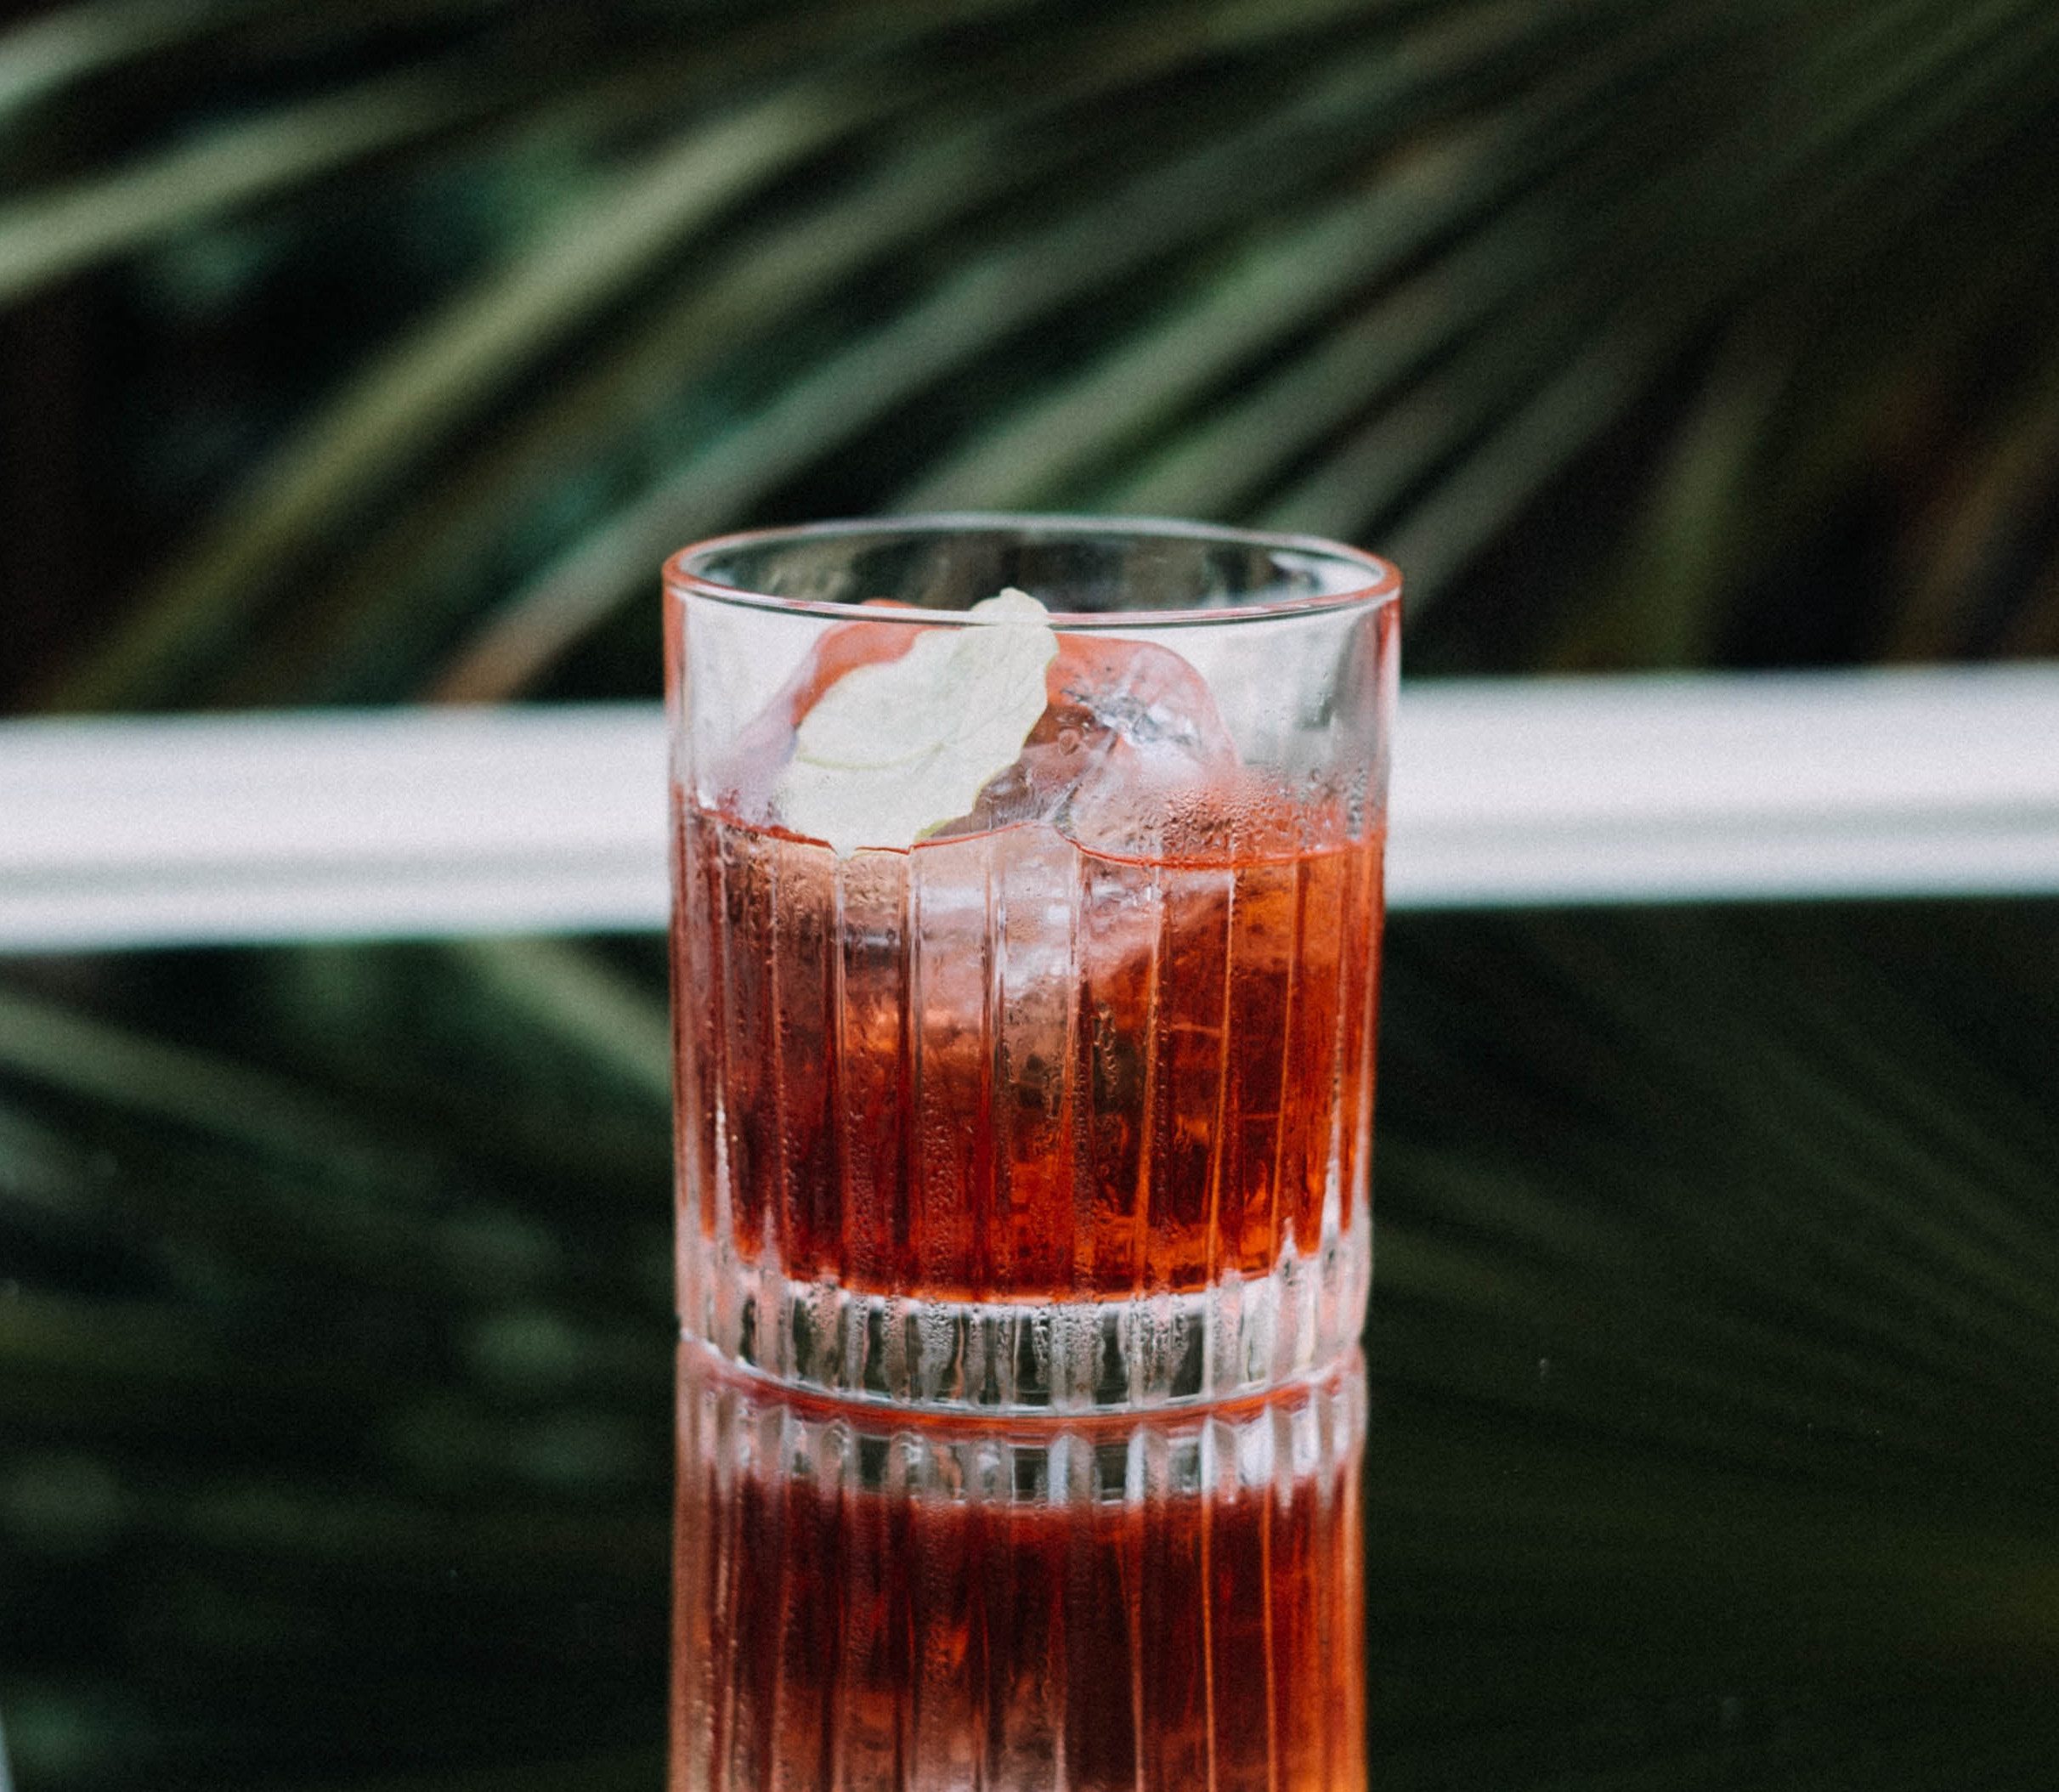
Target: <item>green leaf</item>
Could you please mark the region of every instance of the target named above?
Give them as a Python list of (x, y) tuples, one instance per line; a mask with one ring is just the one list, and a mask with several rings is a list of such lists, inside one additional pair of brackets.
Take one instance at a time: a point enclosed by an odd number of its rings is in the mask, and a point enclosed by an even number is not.
[(406, 472), (419, 455), (574, 326), (619, 297), (625, 284), (642, 277), (721, 209), (843, 130), (858, 110), (858, 98), (845, 88), (826, 85), (774, 94), (681, 134), (595, 196), (580, 225), (541, 241), (496, 277), (460, 298), (362, 371), (290, 449), (262, 470), (243, 502), (166, 576), (130, 625), (59, 693), (61, 704), (150, 701), (196, 656), (216, 647), (273, 592), (274, 583), (319, 534)]

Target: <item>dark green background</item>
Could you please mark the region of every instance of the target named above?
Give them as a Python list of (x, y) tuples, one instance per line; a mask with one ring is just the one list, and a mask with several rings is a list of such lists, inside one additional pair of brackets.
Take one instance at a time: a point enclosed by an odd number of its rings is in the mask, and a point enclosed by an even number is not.
[(2059, 17), (2046, 0), (374, 0), (325, 8), (280, 0), (19, 2), (0, 41), (0, 704), (79, 709), (655, 692), (654, 565), (670, 548), (724, 527), (926, 506), (1145, 512), (1313, 529), (1389, 551), (1410, 575), (1411, 664), (1424, 670), (1818, 663), (2059, 653)]

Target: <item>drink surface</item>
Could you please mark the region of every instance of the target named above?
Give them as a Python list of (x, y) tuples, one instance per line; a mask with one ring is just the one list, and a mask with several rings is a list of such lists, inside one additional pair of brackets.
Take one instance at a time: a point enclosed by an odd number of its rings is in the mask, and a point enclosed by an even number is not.
[(840, 1417), (800, 1418), (694, 1382), (683, 1379), (673, 1666), (673, 1792), (717, 1788), (973, 1786), (1056, 1788), (1361, 1789), (1365, 1783), (1363, 1594), (1359, 1488), (1364, 1391), (1355, 1377), (1237, 1417), (1192, 1420), (1105, 1439), (887, 1435)]
[(1141, 856), (1091, 849), (1045, 822), (1024, 822), (840, 859), (828, 847), (681, 799), (676, 808), (681, 999), (676, 1009), (683, 1252), (699, 1235), (788, 1279), (935, 1300), (1103, 1298), (1188, 1292), (1315, 1255), (1360, 1222), (1372, 1099), (1383, 836), (1264, 839), (1256, 850)]

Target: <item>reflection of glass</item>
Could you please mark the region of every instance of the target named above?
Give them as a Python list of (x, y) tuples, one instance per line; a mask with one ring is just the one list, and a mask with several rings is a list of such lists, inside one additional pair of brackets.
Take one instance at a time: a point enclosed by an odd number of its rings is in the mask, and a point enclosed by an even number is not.
[(1365, 1781), (1363, 1612), (1359, 1488), (1366, 1397), (1357, 1354), (1323, 1379), (1225, 1408), (1056, 1422), (915, 1414), (789, 1393), (738, 1374), (690, 1342), (682, 1348), (671, 1788), (902, 1787), (1361, 1788)]
[[(1001, 1407), (1145, 1404), (1260, 1388), (1332, 1359), (1357, 1338), (1371, 1259), (1365, 1199), (1398, 579), (1382, 562), (1326, 544), (1163, 525), (959, 518), (771, 532), (690, 548), (670, 562), (668, 667), (673, 710), (682, 1319), (686, 1331), (785, 1378), (890, 1398)], [(840, 856), (797, 823), (780, 793), (808, 716), (840, 680), (980, 625), (967, 608), (1012, 586), (1056, 612), (1053, 658), (1030, 664), (1028, 736), (961, 814), (934, 816), (919, 834)]]

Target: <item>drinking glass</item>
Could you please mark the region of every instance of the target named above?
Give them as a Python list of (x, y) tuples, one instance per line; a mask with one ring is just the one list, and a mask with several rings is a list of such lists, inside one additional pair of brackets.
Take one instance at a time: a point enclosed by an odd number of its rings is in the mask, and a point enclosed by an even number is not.
[(1245, 1402), (1151, 1412), (1000, 1416), (842, 1403), (740, 1375), (690, 1340), (681, 1347), (670, 1783), (676, 1792), (704, 1788), (1131, 1788), (1136, 1792), (1363, 1792), (1366, 1776), (1365, 1620), (1360, 1473), (1366, 1433), (1364, 1370), (1355, 1349), (1328, 1373)]
[[(848, 1394), (960, 1407), (1072, 1409), (1222, 1398), (1320, 1368), (1356, 1342), (1370, 1280), (1369, 1162), (1388, 760), (1397, 668), (1399, 575), (1372, 555), (1318, 540), (1152, 521), (953, 516), (823, 524), (730, 536), (685, 549), (667, 563), (680, 1313), (683, 1333), (771, 1376)], [(956, 765), (954, 791), (925, 785), (935, 765)]]

